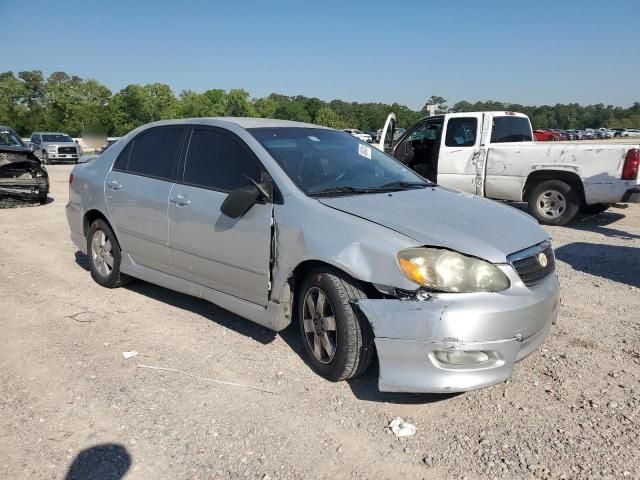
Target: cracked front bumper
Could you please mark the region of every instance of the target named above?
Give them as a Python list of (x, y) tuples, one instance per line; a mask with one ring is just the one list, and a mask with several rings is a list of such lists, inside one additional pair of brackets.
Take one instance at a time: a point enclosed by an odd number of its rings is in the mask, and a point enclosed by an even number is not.
[[(468, 391), (499, 383), (510, 378), (515, 363), (532, 353), (545, 339), (557, 317), (559, 306), (559, 284), (555, 273), (537, 285), (526, 288), (511, 267), (503, 266), (503, 270), (510, 278), (512, 286), (507, 291), (496, 293), (439, 294), (422, 301), (414, 300), (379, 299), (359, 300), (358, 306), (373, 328), (380, 367), (379, 390), (389, 392), (435, 392), (442, 393)], [(437, 360), (438, 352), (484, 352), (487, 359), (480, 363), (456, 365)]]

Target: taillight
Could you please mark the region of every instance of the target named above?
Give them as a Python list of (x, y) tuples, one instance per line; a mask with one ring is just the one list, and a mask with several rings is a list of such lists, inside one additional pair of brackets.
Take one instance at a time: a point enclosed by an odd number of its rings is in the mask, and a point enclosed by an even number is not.
[(638, 174), (640, 166), (640, 149), (630, 149), (627, 153), (624, 164), (623, 169), (622, 176), (622, 180), (635, 180), (638, 178)]
[(69, 176), (69, 185), (70, 187), (72, 183), (74, 178), (73, 174), (72, 172)]

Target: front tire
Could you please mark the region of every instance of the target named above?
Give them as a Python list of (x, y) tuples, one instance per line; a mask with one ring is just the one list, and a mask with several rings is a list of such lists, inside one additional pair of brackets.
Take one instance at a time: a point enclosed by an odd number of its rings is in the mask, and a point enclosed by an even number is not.
[(90, 226), (87, 238), (87, 250), (89, 257), (89, 262), (92, 278), (99, 284), (107, 288), (116, 288), (128, 283), (129, 277), (120, 272), (121, 258), (121, 250), (114, 234), (110, 227), (104, 220), (98, 219)]
[(48, 154), (46, 151), (43, 151), (43, 164), (48, 165), (51, 163), (49, 159)]
[(528, 205), (529, 212), (542, 224), (559, 226), (567, 224), (575, 217), (579, 210), (581, 202), (579, 193), (574, 186), (559, 180), (546, 180), (534, 186), (529, 196)]
[(352, 303), (367, 297), (357, 282), (343, 273), (329, 268), (322, 268), (311, 271), (304, 279), (298, 291), (297, 300), (297, 313), (303, 345), (309, 361), (316, 372), (328, 380), (339, 381), (354, 377), (365, 371), (370, 364), (374, 353), (373, 333), (366, 319)]

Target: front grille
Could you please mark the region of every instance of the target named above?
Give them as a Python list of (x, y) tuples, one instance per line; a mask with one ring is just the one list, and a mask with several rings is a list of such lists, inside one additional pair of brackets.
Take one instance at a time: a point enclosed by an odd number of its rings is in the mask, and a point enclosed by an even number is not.
[(77, 152), (76, 147), (58, 147), (58, 153), (61, 154), (76, 154)]
[[(542, 281), (555, 271), (555, 258), (550, 242), (544, 242), (537, 245), (513, 254), (508, 257), (509, 262), (511, 263), (525, 285), (532, 286)], [(543, 267), (544, 261), (540, 262), (541, 258), (538, 257), (540, 253), (544, 254), (547, 263)]]

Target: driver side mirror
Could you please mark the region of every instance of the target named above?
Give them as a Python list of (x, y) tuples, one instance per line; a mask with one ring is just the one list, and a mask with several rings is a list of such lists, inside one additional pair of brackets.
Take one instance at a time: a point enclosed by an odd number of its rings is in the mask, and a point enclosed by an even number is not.
[(252, 184), (245, 187), (237, 188), (231, 191), (221, 205), (220, 210), (222, 213), (231, 218), (239, 218), (242, 216), (257, 202), (261, 195), (260, 190), (254, 185)]

